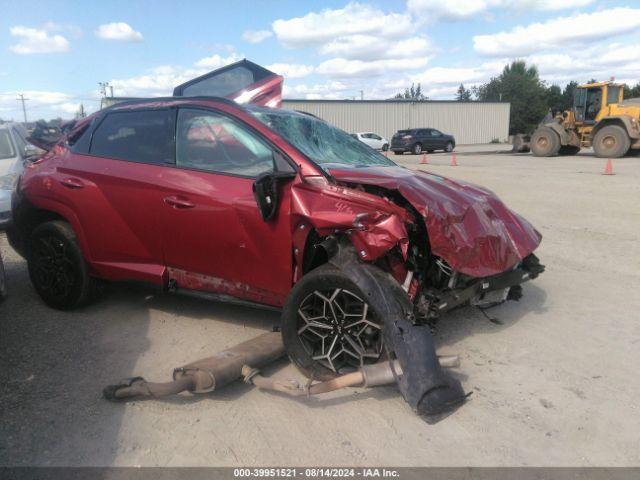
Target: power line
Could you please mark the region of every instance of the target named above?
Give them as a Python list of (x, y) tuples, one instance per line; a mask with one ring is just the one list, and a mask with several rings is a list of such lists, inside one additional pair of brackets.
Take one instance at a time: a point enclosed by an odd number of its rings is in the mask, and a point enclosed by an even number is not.
[(23, 111), (24, 121), (25, 125), (27, 122), (27, 118), (26, 107), (25, 102), (30, 99), (24, 97), (24, 94), (21, 94), (21, 93), (17, 95), (21, 98), (17, 98), (16, 100), (21, 101)]

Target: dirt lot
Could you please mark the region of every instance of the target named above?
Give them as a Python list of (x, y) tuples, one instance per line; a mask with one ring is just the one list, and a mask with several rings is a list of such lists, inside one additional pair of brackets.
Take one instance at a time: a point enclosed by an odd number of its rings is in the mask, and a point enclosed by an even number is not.
[[(441, 352), (461, 354), (459, 374), (466, 389), (473, 392), (471, 401), (439, 424), (428, 425), (412, 413), (393, 386), (372, 390), (352, 389), (320, 398), (295, 400), (254, 390), (240, 383), (206, 396), (185, 395), (171, 400), (113, 404), (101, 399), (101, 387), (122, 377), (142, 374), (151, 379), (168, 379), (172, 368), (252, 337), (276, 323), (278, 314), (179, 297), (161, 295), (141, 287), (114, 286), (99, 303), (76, 313), (61, 313), (44, 307), (29, 284), (25, 262), (0, 238), (11, 296), (0, 308), (0, 465), (141, 465), (145, 466), (278, 465), (512, 466), (519, 465), (570, 466), (640, 465), (640, 382), (637, 371), (640, 355), (640, 157), (614, 160), (615, 176), (600, 176), (606, 162), (587, 153), (575, 157), (540, 159), (527, 155), (473, 154), (460, 147), (457, 167), (450, 166), (450, 155), (430, 154), (428, 170), (486, 185), (543, 232), (544, 239), (538, 253), (548, 272), (524, 287), (524, 299), (499, 306), (490, 312), (504, 324), (489, 323), (476, 309), (461, 309), (442, 321), (436, 338)], [(296, 370), (282, 361), (270, 370), (280, 376), (297, 376)], [(418, 168), (418, 157), (390, 157), (411, 168)]]

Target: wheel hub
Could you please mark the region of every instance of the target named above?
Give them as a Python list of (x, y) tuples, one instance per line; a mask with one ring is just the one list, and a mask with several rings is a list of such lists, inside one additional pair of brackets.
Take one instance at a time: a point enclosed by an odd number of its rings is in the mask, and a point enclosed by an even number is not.
[(382, 352), (382, 341), (381, 326), (374, 318), (366, 303), (360, 297), (346, 289), (338, 288), (330, 290), (315, 291), (307, 296), (301, 303), (298, 312), (298, 334), (306, 351), (316, 362), (337, 373), (341, 373), (378, 360)]

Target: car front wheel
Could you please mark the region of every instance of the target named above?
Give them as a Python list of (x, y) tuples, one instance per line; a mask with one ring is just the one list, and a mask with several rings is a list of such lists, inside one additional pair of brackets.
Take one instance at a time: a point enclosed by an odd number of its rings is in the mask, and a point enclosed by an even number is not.
[(383, 340), (381, 323), (365, 300), (361, 290), (336, 267), (326, 264), (315, 269), (304, 276), (293, 288), (284, 306), (281, 326), (284, 345), (291, 360), (305, 376), (318, 380), (328, 380), (342, 374), (354, 371), (363, 364), (378, 362), (383, 350)]
[(447, 142), (447, 144), (445, 146), (445, 152), (452, 152), (454, 148), (454, 147), (452, 142)]
[(384, 144), (382, 147), (382, 151), (386, 151), (385, 152), (389, 150), (389, 146), (388, 144)]
[(416, 155), (422, 153), (422, 146), (420, 143), (416, 143), (412, 148), (412, 153)]
[(28, 257), (28, 269), (31, 281), (36, 291), (47, 305), (53, 308), (61, 310), (68, 310), (76, 308), (88, 302), (91, 295), (93, 281), (89, 275), (87, 266), (76, 240), (75, 233), (68, 223), (61, 221), (50, 221), (42, 224), (35, 228), (30, 238)]

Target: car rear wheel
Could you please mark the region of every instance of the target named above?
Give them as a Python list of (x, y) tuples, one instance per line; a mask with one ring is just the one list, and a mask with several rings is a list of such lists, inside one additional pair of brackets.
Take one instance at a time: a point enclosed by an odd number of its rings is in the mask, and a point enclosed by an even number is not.
[(530, 148), (534, 155), (540, 157), (547, 157), (556, 156), (559, 152), (561, 145), (559, 136), (555, 131), (548, 127), (539, 127), (534, 133), (530, 142)]
[(416, 143), (412, 148), (412, 153), (416, 155), (422, 153), (422, 146), (420, 143)]
[(386, 151), (385, 152), (389, 150), (389, 144), (384, 144), (382, 147), (382, 151)]
[(447, 142), (447, 144), (445, 146), (445, 152), (452, 152), (454, 147), (452, 142)]
[(335, 267), (327, 264), (313, 270), (302, 278), (293, 288), (284, 306), (281, 326), (284, 345), (291, 360), (306, 377), (321, 380), (328, 380), (342, 374), (353, 371), (363, 364), (374, 363), (378, 361), (383, 351), (382, 325), (368, 304), (359, 288)]
[(93, 281), (89, 275), (87, 266), (77, 242), (74, 231), (68, 223), (61, 221), (50, 221), (42, 224), (35, 228), (30, 238), (28, 257), (28, 268), (31, 281), (36, 291), (47, 305), (53, 308), (61, 310), (69, 310), (81, 306), (89, 301), (93, 287)]
[(625, 129), (617, 125), (609, 125), (599, 130), (594, 137), (593, 146), (596, 156), (608, 158), (618, 158), (624, 156), (630, 148), (630, 139)]

